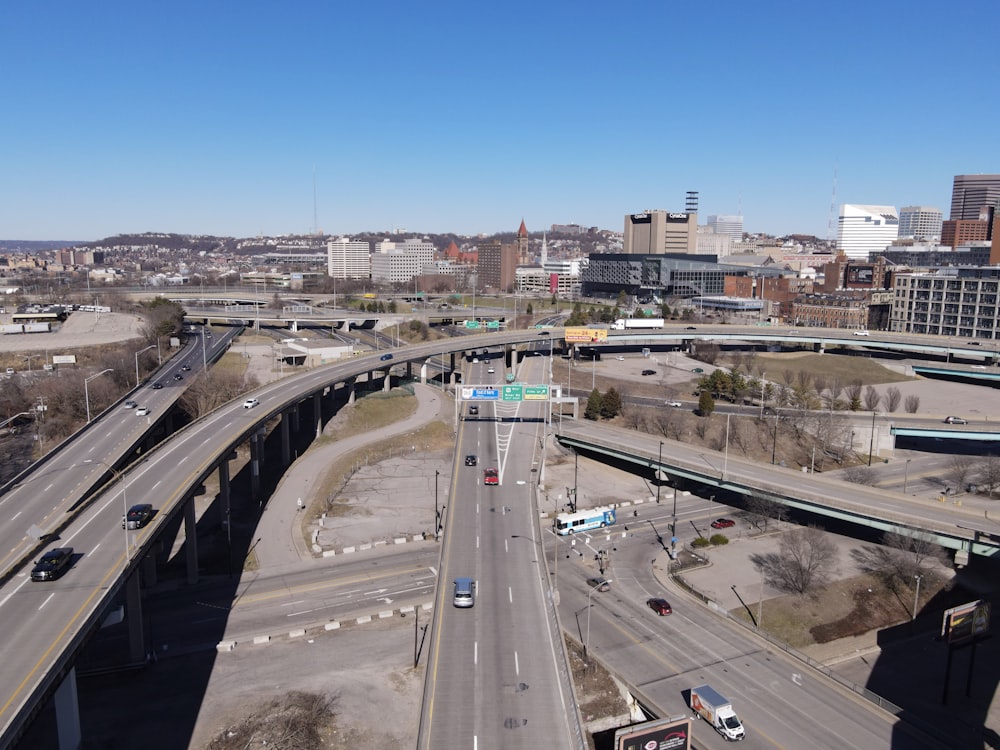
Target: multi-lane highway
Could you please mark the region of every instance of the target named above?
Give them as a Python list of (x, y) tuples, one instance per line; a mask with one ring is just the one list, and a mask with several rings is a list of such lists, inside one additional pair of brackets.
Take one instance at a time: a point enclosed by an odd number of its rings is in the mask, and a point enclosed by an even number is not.
[[(551, 615), (552, 602), (544, 565), (533, 492), (541, 462), (545, 402), (481, 403), (477, 417), (464, 419), (458, 435), (459, 455), (476, 455), (476, 466), (458, 460), (443, 549), (418, 748), (583, 748), (584, 742), (566, 666), (561, 638)], [(475, 582), (475, 605), (466, 609), (453, 606), (454, 579), (471, 577)], [(473, 383), (502, 382), (503, 367), (493, 368), (489, 361), (479, 361), (467, 374)], [(486, 485), (483, 480), (485, 469), (499, 470), (499, 485)], [(538, 368), (542, 360), (528, 359), (523, 367)]]

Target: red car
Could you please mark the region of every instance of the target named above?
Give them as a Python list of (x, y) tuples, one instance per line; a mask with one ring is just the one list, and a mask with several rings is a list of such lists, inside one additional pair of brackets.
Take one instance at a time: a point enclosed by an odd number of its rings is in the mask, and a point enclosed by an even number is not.
[(672, 611), (671, 605), (665, 599), (659, 598), (652, 598), (647, 600), (646, 604), (656, 613), (661, 616), (670, 615)]
[(720, 529), (727, 528), (735, 526), (735, 522), (731, 519), (723, 518), (719, 518), (711, 523), (711, 527), (715, 529)]
[(484, 469), (484, 485), (499, 485), (498, 469), (494, 468)]

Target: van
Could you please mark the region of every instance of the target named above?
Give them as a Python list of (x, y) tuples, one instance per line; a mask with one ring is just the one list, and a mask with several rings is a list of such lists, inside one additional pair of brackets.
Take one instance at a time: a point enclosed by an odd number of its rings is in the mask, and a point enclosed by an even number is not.
[(453, 606), (461, 608), (469, 608), (474, 606), (476, 583), (472, 578), (464, 577), (459, 577), (454, 580), (454, 589)]

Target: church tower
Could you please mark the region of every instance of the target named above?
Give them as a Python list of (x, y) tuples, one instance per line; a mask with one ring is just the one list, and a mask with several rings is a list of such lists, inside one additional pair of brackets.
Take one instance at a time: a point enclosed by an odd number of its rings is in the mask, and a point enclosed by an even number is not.
[(516, 239), (517, 261), (517, 265), (528, 265), (530, 261), (529, 237), (523, 217), (522, 221), (518, 230)]

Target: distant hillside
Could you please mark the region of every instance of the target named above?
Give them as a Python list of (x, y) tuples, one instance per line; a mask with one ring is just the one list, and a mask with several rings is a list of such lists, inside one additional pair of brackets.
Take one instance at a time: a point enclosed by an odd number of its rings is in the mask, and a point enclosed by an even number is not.
[(0, 240), (0, 252), (10, 253), (15, 252), (36, 253), (40, 251), (46, 251), (82, 245), (82, 241), (56, 240), (36, 241), (14, 240)]

